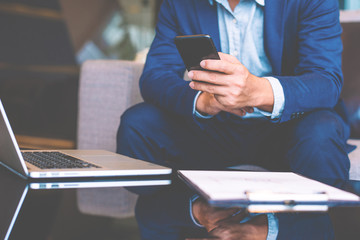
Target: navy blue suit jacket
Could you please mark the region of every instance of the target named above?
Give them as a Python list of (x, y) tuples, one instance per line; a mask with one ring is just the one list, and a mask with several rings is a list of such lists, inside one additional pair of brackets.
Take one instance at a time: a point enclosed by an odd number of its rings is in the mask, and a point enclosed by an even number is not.
[[(278, 121), (283, 122), (300, 116), (304, 113), (322, 108), (333, 108), (337, 104), (343, 83), (341, 65), (342, 44), (341, 39), (341, 26), (339, 22), (338, 0), (266, 0), (264, 26), (264, 42), (267, 55), (272, 65), (274, 77), (278, 78), (284, 89), (285, 101), (285, 106), (282, 116)], [(156, 36), (151, 47), (140, 83), (141, 92), (145, 100), (184, 117), (192, 117), (192, 111), (194, 98), (197, 92), (191, 89), (183, 79), (185, 67), (174, 44), (174, 37), (178, 35), (199, 34), (207, 34), (211, 35), (219, 52), (220, 49), (219, 31), (216, 6), (210, 5), (208, 0), (165, 0), (160, 11), (158, 24), (156, 30)]]

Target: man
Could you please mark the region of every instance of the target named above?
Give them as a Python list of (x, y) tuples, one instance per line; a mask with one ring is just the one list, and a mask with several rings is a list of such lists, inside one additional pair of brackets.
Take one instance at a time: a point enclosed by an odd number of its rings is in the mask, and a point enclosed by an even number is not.
[[(258, 165), (272, 171), (292, 171), (319, 180), (333, 178), (347, 179), (349, 168), (346, 144), (350, 129), (339, 113), (343, 111), (339, 97), (343, 82), (341, 68), (341, 30), (337, 0), (165, 0), (161, 8), (155, 38), (150, 50), (140, 83), (141, 92), (145, 102), (130, 109), (123, 115), (118, 134), (118, 152), (126, 155), (179, 169), (223, 169), (241, 164)], [(251, 236), (245, 230), (257, 229), (259, 239), (284, 238), (295, 228), (284, 227), (294, 218), (290, 216), (261, 215), (248, 217), (241, 214), (233, 217), (234, 209), (223, 211), (209, 207), (199, 199), (188, 203), (192, 193), (175, 180), (171, 187), (151, 191), (140, 195), (135, 211), (143, 239), (179, 239), (203, 232), (196, 224), (204, 224), (206, 230), (211, 231), (217, 236), (225, 236), (214, 232), (221, 231), (221, 222), (230, 219), (226, 227), (236, 227), (235, 233)], [(222, 60), (206, 60), (201, 63), (202, 67), (212, 72), (191, 71), (188, 76), (197, 82), (189, 82), (182, 80), (185, 68), (173, 42), (176, 35), (191, 35), (196, 34), (211, 34)], [(331, 236), (331, 231), (322, 231), (331, 224), (326, 216), (317, 215), (312, 218), (317, 228), (316, 239), (325, 239)], [(304, 226), (311, 221), (298, 220), (296, 226)]]

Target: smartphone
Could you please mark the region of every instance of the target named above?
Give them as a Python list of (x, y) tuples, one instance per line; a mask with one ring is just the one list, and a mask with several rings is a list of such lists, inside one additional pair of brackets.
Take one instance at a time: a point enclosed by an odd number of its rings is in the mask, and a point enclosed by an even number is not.
[(195, 70), (206, 70), (200, 67), (200, 63), (202, 60), (209, 59), (213, 59), (220, 60), (217, 50), (210, 36), (208, 35), (187, 35), (183, 36), (179, 36), (175, 37), (174, 41), (177, 48), (188, 71)]

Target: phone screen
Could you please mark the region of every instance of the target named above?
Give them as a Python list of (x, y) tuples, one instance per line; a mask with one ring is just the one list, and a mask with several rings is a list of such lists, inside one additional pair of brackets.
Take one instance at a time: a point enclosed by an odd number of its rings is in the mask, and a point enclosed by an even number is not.
[(175, 39), (175, 43), (179, 52), (188, 71), (195, 70), (205, 70), (200, 67), (200, 62), (205, 59), (220, 59), (218, 52), (212, 41), (211, 37), (208, 35), (189, 35), (187, 36), (177, 36)]

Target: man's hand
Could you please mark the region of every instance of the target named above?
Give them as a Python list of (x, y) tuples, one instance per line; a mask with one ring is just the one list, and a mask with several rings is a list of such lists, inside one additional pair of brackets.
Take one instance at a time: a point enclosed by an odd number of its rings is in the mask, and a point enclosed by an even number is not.
[(216, 208), (212, 207), (202, 199), (197, 199), (193, 204), (193, 215), (198, 222), (206, 228), (210, 235), (210, 236), (215, 237), (220, 240), (265, 240), (267, 237), (268, 230), (267, 215), (260, 215), (253, 218), (245, 223), (240, 223), (247, 215), (246, 211), (238, 208)]
[(217, 101), (214, 95), (206, 92), (202, 92), (199, 96), (196, 103), (196, 107), (197, 111), (204, 115), (215, 115), (222, 111), (224, 111), (232, 113), (239, 116), (245, 116), (246, 112), (251, 113), (254, 111), (252, 107), (248, 107), (237, 109), (229, 109), (224, 106)]
[(221, 223), (225, 221), (230, 222), (235, 222), (233, 223), (240, 222), (246, 215), (246, 211), (242, 211), (238, 208), (215, 208), (211, 206), (205, 201), (199, 197), (193, 204), (192, 212), (195, 219), (196, 220), (207, 229), (208, 233), (217, 227), (221, 225)]
[(211, 236), (216, 237), (220, 240), (266, 240), (268, 232), (267, 216), (263, 214), (255, 217), (245, 223), (224, 222), (219, 226), (213, 229), (210, 233)]
[[(208, 94), (202, 97), (206, 100), (201, 99), (201, 94), (198, 100), (199, 102), (196, 107), (197, 107), (198, 111), (210, 114), (209, 112), (213, 112), (226, 111), (241, 115), (248, 111), (247, 110), (251, 111), (251, 107), (256, 107), (265, 111), (271, 112), (274, 104), (274, 98), (271, 85), (267, 79), (254, 76), (234, 57), (230, 55), (222, 53), (219, 53), (221, 60), (203, 60), (201, 63), (201, 67), (211, 71), (193, 71), (189, 72), (189, 77), (193, 80), (197, 80), (190, 83), (190, 87)], [(214, 111), (207, 111), (212, 108), (217, 109)], [(213, 101), (215, 99), (220, 105), (218, 105)], [(209, 106), (208, 104), (215, 104)]]

